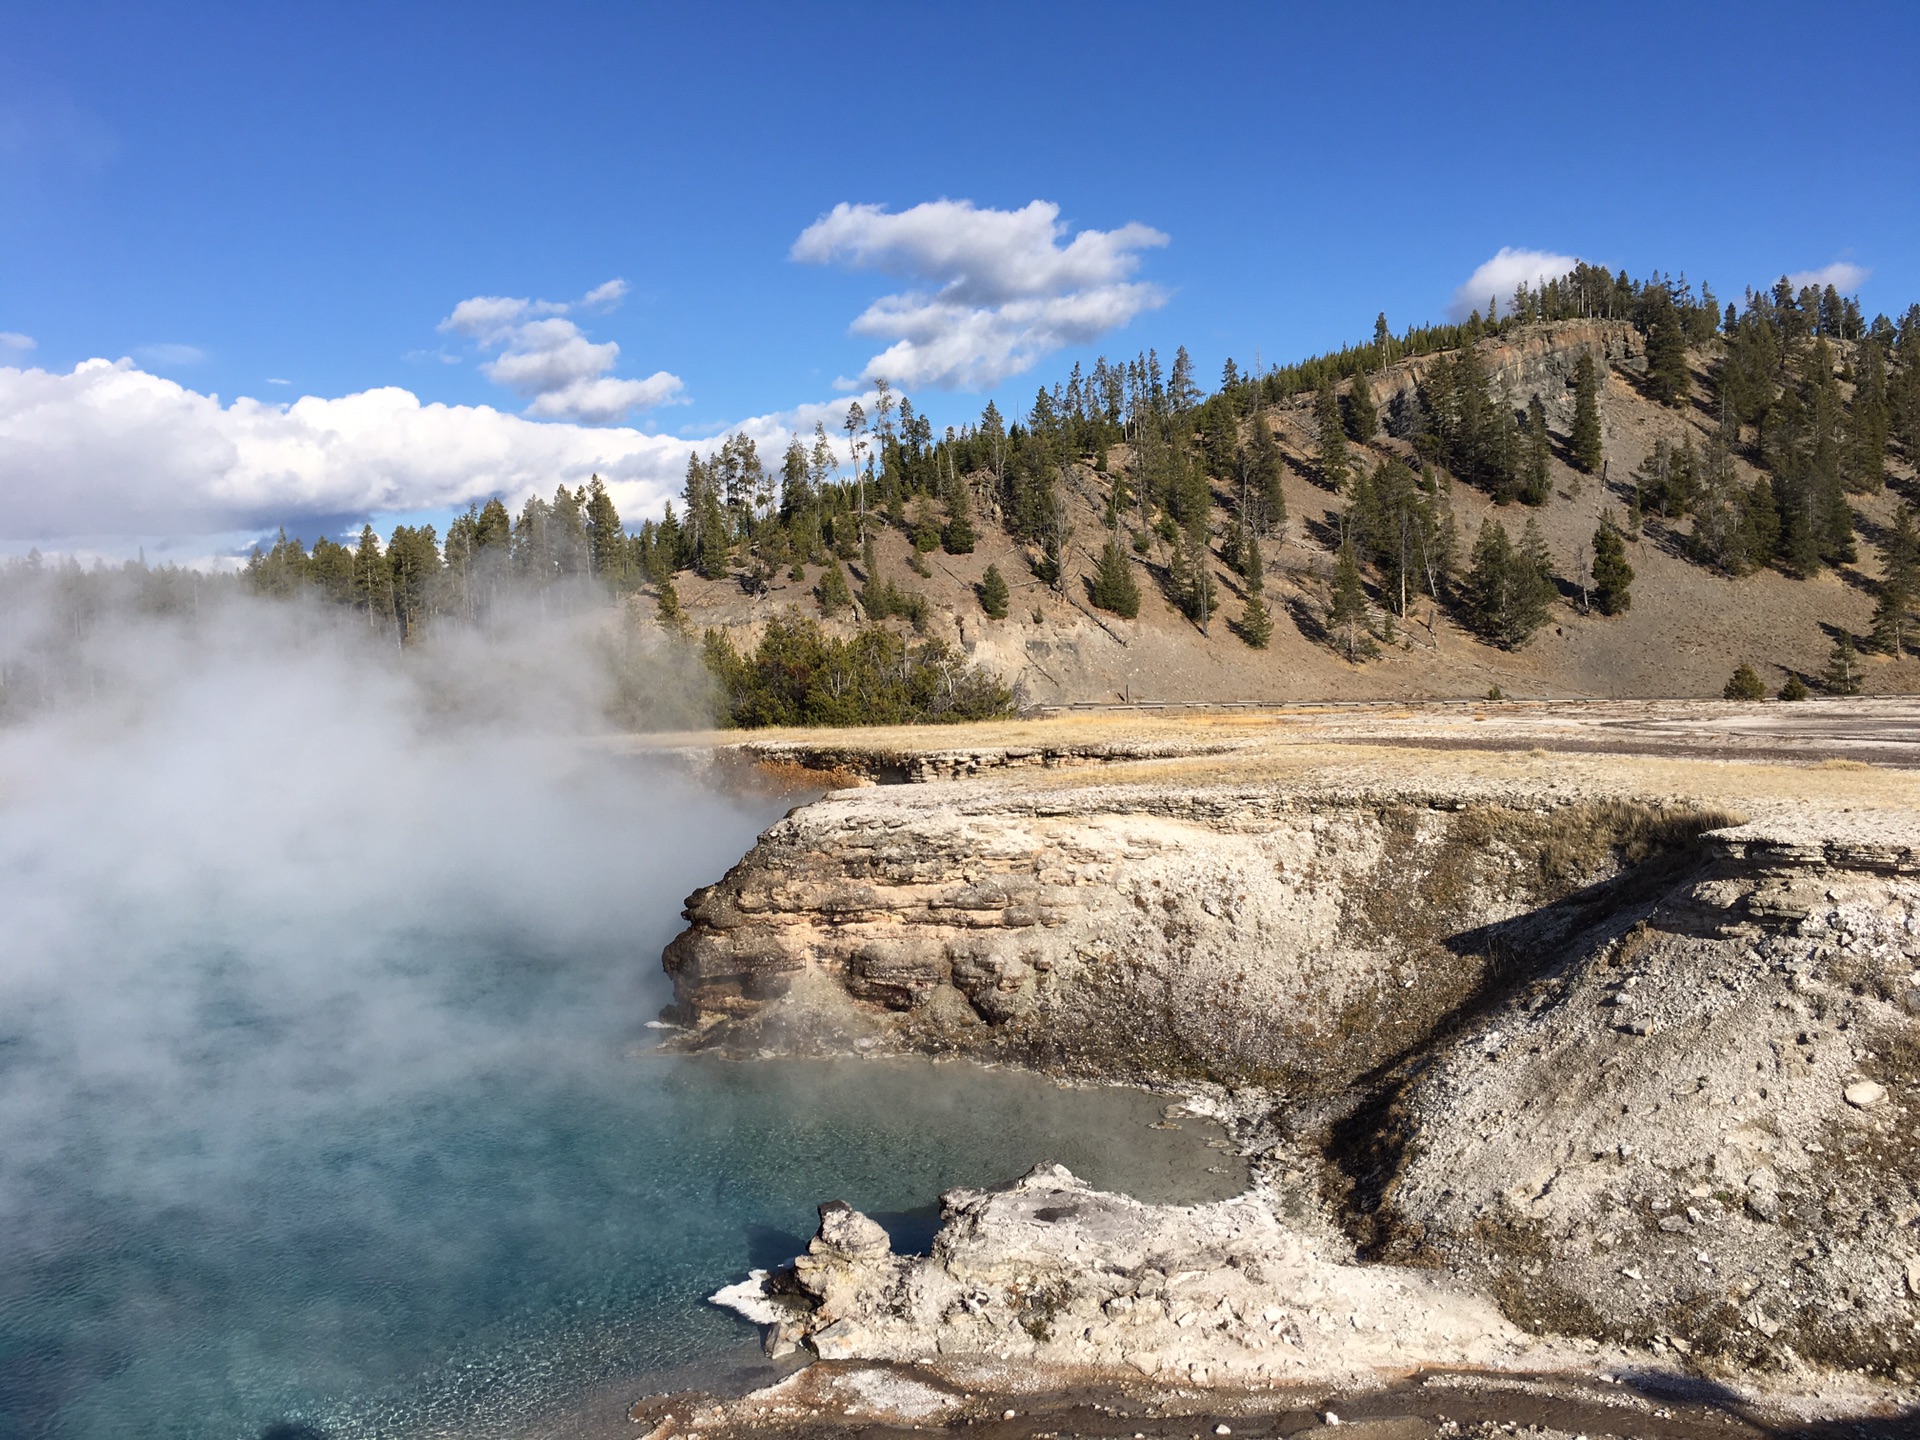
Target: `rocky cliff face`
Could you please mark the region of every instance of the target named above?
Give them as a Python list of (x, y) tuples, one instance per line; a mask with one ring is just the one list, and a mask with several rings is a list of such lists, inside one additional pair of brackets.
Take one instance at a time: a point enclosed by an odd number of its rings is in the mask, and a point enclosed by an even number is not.
[(1678, 807), (1605, 800), (1545, 805), (1444, 796), (1286, 796), (1265, 788), (1190, 793), (1094, 785), (1049, 800), (944, 786), (938, 804), (920, 786), (842, 793), (793, 813), (720, 883), (690, 897), (690, 927), (666, 952), (682, 1020), (699, 1026), (702, 1041), (754, 1052), (842, 1048), (850, 1042), (1011, 1060), (1085, 1075), (1279, 1084), (1295, 1093), (1328, 1091), (1420, 1045), (1521, 962), (1587, 925), (1620, 867), (1676, 850), (1719, 819)]
[[(899, 1049), (972, 1055), (1109, 1078), (1241, 1087), (1262, 1212), (1293, 1214), (1296, 1237), (1323, 1205), (1332, 1264), (1364, 1259), (1446, 1271), (1483, 1289), (1516, 1326), (1747, 1368), (1848, 1367), (1911, 1385), (1920, 1374), (1920, 833), (1903, 810), (1881, 817), (1778, 812), (1753, 825), (1675, 800), (1504, 786), (1013, 784), (983, 780), (841, 792), (791, 814), (722, 881), (689, 899), (689, 927), (666, 952), (687, 1042), (744, 1052)], [(900, 1354), (910, 1327), (860, 1353)], [(1218, 1296), (1244, 1321), (1253, 1293)], [(1060, 1304), (1081, 1307), (1092, 1293), (1067, 1285)], [(805, 1334), (832, 1343), (824, 1317)]]
[[(1509, 396), (1517, 409), (1525, 409), (1532, 395), (1540, 396), (1552, 428), (1570, 432), (1574, 409), (1573, 381), (1581, 354), (1590, 352), (1603, 377), (1609, 365), (1627, 370), (1644, 370), (1644, 338), (1626, 321), (1575, 320), (1546, 325), (1482, 341), (1477, 352), (1488, 373), (1492, 394)], [(1390, 433), (1409, 434), (1415, 427), (1412, 417), (1418, 385), (1434, 358), (1424, 357), (1394, 365), (1371, 379), (1371, 390)]]

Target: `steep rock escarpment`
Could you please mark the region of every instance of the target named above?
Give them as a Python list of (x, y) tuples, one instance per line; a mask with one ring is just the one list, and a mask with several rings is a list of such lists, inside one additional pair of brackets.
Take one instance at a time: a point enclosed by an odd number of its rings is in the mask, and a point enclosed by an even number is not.
[(696, 1026), (699, 1042), (748, 1052), (893, 1047), (1009, 1060), (1099, 1077), (1192, 1078), (1282, 1085), (1296, 1093), (1334, 1089), (1417, 1046), (1608, 910), (1612, 878), (1677, 852), (1721, 818), (1678, 807), (1605, 800), (1534, 804), (1414, 796), (1292, 797), (1266, 789), (1187, 792), (1093, 785), (1043, 799), (954, 786), (936, 796), (920, 786), (840, 793), (792, 813), (720, 882), (688, 900), (689, 927), (665, 954), (678, 996), (673, 1018)]
[[(1571, 427), (1574, 405), (1573, 382), (1581, 354), (1591, 354), (1603, 374), (1608, 366), (1644, 370), (1644, 338), (1628, 321), (1571, 320), (1526, 329), (1518, 333), (1483, 339), (1476, 349), (1495, 395), (1507, 394), (1517, 408), (1525, 409), (1531, 397), (1538, 394), (1553, 427), (1564, 432)], [(1419, 428), (1415, 395), (1434, 357), (1422, 357), (1389, 367), (1371, 380), (1371, 391), (1391, 433), (1410, 435)]]
[[(1752, 825), (1675, 802), (1547, 793), (1141, 785), (1016, 787), (983, 781), (842, 792), (790, 814), (724, 880), (689, 899), (689, 927), (666, 952), (687, 1044), (744, 1053), (900, 1049), (969, 1055), (1100, 1077), (1263, 1087), (1272, 1105), (1243, 1128), (1269, 1214), (1294, 1214), (1304, 1191), (1348, 1237), (1346, 1261), (1443, 1270), (1496, 1301), (1514, 1325), (1743, 1370), (1859, 1369), (1907, 1385), (1920, 1376), (1920, 837), (1907, 814), (1778, 813)], [(1083, 1308), (1098, 1277), (1064, 1273), (1052, 1305)], [(870, 1339), (876, 1354), (906, 1354), (911, 1327)]]

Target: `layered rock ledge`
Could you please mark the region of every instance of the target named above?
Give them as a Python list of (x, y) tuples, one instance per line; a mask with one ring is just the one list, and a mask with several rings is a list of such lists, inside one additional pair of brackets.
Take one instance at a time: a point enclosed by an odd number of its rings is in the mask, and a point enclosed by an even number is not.
[[(666, 952), (686, 1043), (746, 1053), (895, 1049), (951, 1053), (1208, 1093), (1232, 1115), (1259, 1184), (1244, 1199), (1173, 1218), (1044, 1170), (1006, 1191), (950, 1196), (948, 1229), (930, 1261), (823, 1239), (787, 1293), (813, 1303), (787, 1336), (822, 1353), (905, 1359), (1006, 1349), (1052, 1364), (1160, 1362), (1187, 1376), (1267, 1375), (1314, 1352), (1311, 1292), (1352, 1301), (1330, 1363), (1374, 1364), (1373, 1336), (1412, 1362), (1528, 1368), (1617, 1346), (1676, 1365), (1817, 1389), (1854, 1370), (1910, 1391), (1920, 1373), (1920, 838), (1910, 774), (1656, 766), (1544, 759), (1470, 765), (1440, 755), (1262, 770), (1258, 756), (1036, 780), (1001, 777), (836, 793), (789, 815), (724, 880), (689, 899), (689, 928)], [(1199, 1304), (1155, 1313), (1149, 1270), (1187, 1272)], [(1037, 1277), (969, 1309), (969, 1266)]]

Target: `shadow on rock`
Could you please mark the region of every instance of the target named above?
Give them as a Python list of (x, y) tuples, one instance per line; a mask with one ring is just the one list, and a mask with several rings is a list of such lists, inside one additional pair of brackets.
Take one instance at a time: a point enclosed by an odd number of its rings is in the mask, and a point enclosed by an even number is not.
[(1769, 1433), (1781, 1440), (1911, 1440), (1920, 1435), (1920, 1409), (1909, 1409), (1896, 1416), (1855, 1419), (1841, 1419), (1773, 1430)]

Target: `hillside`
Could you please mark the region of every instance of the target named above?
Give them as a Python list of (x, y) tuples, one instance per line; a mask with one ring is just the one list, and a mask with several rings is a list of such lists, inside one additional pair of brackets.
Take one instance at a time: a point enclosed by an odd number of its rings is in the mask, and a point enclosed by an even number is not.
[[(1257, 422), (1270, 424), (1284, 460), (1285, 521), (1260, 543), (1273, 632), (1268, 649), (1253, 649), (1235, 630), (1247, 586), (1226, 560), (1235, 497), (1215, 479), (1207, 561), (1220, 599), (1204, 630), (1174, 603), (1165, 541), (1127, 549), (1142, 601), (1134, 620), (1094, 608), (1089, 592), (1106, 537), (1108, 496), (1136, 459), (1126, 442), (1061, 465), (1061, 583), (1049, 586), (1035, 573), (1043, 548), (1015, 538), (990, 471), (959, 477), (968, 487), (978, 539), (971, 554), (927, 553), (925, 577), (908, 568), (915, 549), (903, 525), (879, 524), (871, 551), (878, 576), (926, 597), (926, 628), (1011, 684), (1024, 704), (1482, 697), (1495, 685), (1511, 696), (1716, 696), (1738, 664), (1752, 664), (1773, 692), (1791, 673), (1815, 681), (1841, 633), (1866, 637), (1882, 567), (1879, 545), (1859, 543), (1858, 558), (1803, 579), (1771, 565), (1734, 578), (1687, 557), (1687, 523), (1650, 515), (1625, 550), (1634, 572), (1631, 610), (1609, 617), (1583, 607), (1578, 586), (1603, 514), (1625, 522), (1638, 472), (1659, 439), (1703, 447), (1718, 425), (1716, 379), (1728, 345), (1719, 335), (1685, 350), (1693, 398), (1679, 409), (1658, 403), (1648, 383), (1647, 336), (1626, 320), (1571, 320), (1508, 327), (1472, 345), (1494, 388), (1520, 407), (1539, 396), (1552, 445), (1550, 494), (1540, 506), (1496, 505), (1485, 491), (1435, 472), (1456, 530), (1459, 571), (1486, 516), (1497, 516), (1517, 541), (1528, 518), (1538, 520), (1561, 593), (1529, 642), (1509, 651), (1475, 636), (1454, 606), (1416, 596), (1402, 621), (1390, 616), (1379, 573), (1366, 573), (1378, 657), (1350, 664), (1324, 637), (1346, 497), (1321, 483), (1313, 392), (1296, 393), (1239, 422), (1243, 440)], [(859, 627), (855, 611), (826, 616), (813, 593), (821, 569), (780, 566), (751, 579), (737, 565), (710, 579), (686, 569), (671, 578), (690, 627), (722, 629), (749, 650), (768, 620), (794, 610), (845, 636)], [(1417, 471), (1422, 459), (1395, 426), (1443, 355), (1427, 354), (1393, 361), (1365, 380), (1384, 428), (1368, 442), (1350, 444), (1357, 468), (1399, 458)], [(1570, 462), (1575, 369), (1583, 351), (1596, 357), (1605, 476), (1581, 474)], [(1887, 535), (1913, 471), (1894, 457), (1886, 489), (1846, 496), (1863, 543)], [(1861, 656), (1867, 694), (1920, 690), (1920, 659)], [(997, 566), (1013, 593), (1007, 619), (989, 618), (975, 592), (989, 564)], [(1733, 470), (1749, 484), (1764, 474), (1736, 447)], [(1835, 371), (1845, 379), (1854, 342), (1834, 341)], [(868, 577), (855, 558), (846, 564), (856, 595)]]

